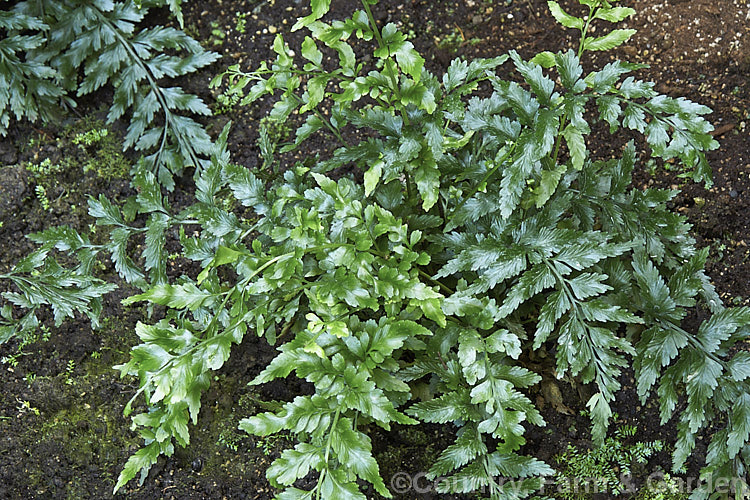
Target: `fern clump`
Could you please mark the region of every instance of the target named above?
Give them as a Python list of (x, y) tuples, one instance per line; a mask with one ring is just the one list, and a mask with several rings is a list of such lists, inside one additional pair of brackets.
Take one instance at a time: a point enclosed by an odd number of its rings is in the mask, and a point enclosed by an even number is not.
[[(586, 20), (568, 14), (556, 1), (548, 4), (557, 21), (582, 33), (578, 50), (546, 51), (527, 61), (515, 52), (491, 59), (455, 60), (440, 78), (423, 68), (425, 61), (395, 24), (376, 25), (370, 0), (345, 20), (324, 21), (331, 2), (312, 0), (312, 12), (293, 27), (310, 31), (298, 52), (305, 61), (300, 68), (280, 35), (274, 41), (275, 60), (248, 73), (235, 66), (214, 82), (228, 78), (232, 95), (243, 94), (242, 105), (270, 95), (272, 123), (284, 123), (295, 113), (304, 119), (290, 144), (277, 144), (285, 136), (266, 129), (259, 140), (265, 167), (278, 168), (277, 152), (292, 151), (314, 133), (326, 133), (340, 144), (331, 154), (290, 167), (269, 183), (230, 161), (226, 146), (228, 126), (211, 149), (211, 160), (196, 172), (196, 203), (175, 216), (170, 212), (152, 172), (138, 177), (137, 211), (148, 217), (145, 229), (129, 226), (120, 209), (103, 197), (90, 202), (90, 213), (111, 230), (109, 245), (119, 272), (143, 289), (124, 304), (146, 301), (167, 307), (163, 319), (135, 328), (140, 341), (119, 371), (140, 379), (140, 388), (125, 410), (142, 396), (149, 410), (131, 417), (146, 446), (130, 457), (114, 489), (119, 489), (139, 473), (142, 481), (159, 456), (190, 443), (190, 424), (198, 424), (203, 390), (249, 332), (277, 345), (278, 355), (251, 383), (260, 384), (294, 375), (312, 384), (314, 394), (298, 396), (278, 409), (243, 418), (240, 428), (259, 437), (290, 432), (298, 441), (270, 465), (266, 475), (281, 499), (366, 499), (363, 489), (387, 498), (392, 496), (374, 458), (369, 432), (374, 426), (447, 424), (457, 431), (455, 442), (443, 450), (427, 474), (441, 493), (476, 493), (492, 499), (523, 498), (535, 494), (555, 471), (525, 447), (527, 427), (546, 425), (527, 390), (545, 377), (529, 359), (537, 349), (553, 353), (556, 377), (572, 377), (593, 389), (587, 405), (595, 445), (605, 444), (623, 370), (633, 368), (640, 399), (657, 398), (662, 421), (676, 420), (673, 468), (682, 471), (699, 435), (714, 428), (702, 474), (715, 480), (692, 493), (695, 500), (713, 497), (716, 478), (726, 478), (742, 489), (750, 456), (750, 358), (732, 349), (750, 336), (750, 308), (725, 308), (703, 271), (709, 250), (697, 250), (686, 219), (668, 208), (677, 191), (633, 187), (632, 174), (639, 160), (635, 141), (598, 159), (586, 147), (595, 122), (604, 122), (612, 134), (627, 129), (644, 138), (650, 157), (676, 161), (686, 176), (710, 184), (705, 152), (718, 146), (704, 117), (711, 110), (688, 100), (664, 96), (631, 74), (640, 66), (617, 60), (585, 75), (580, 61), (588, 51), (613, 49), (634, 33), (616, 29), (596, 38), (588, 33), (591, 19), (617, 23), (635, 12), (603, 0), (579, 0), (589, 10)], [(164, 272), (163, 241), (166, 228), (179, 228), (183, 255), (201, 265), (202, 272), (169, 282)], [(149, 281), (125, 252), (128, 237), (145, 233), (144, 255)], [(692, 331), (682, 324), (690, 308), (705, 307), (708, 318)], [(354, 39), (373, 43), (371, 68), (353, 51)], [(343, 167), (360, 169), (363, 181), (330, 173)], [(136, 128), (132, 135), (149, 146), (154, 135)], [(37, 240), (53, 246), (58, 235), (48, 231)], [(322, 65), (327, 53), (339, 63), (333, 70)], [(313, 478), (307, 491), (298, 487), (301, 478)], [(415, 386), (429, 387), (416, 402)]]
[[(245, 92), (244, 104), (273, 93), (272, 120), (284, 121), (295, 111), (306, 118), (286, 152), (320, 130), (327, 130), (341, 145), (330, 157), (290, 169), (270, 188), (219, 150), (198, 181), (198, 204), (185, 212), (204, 225), (199, 237), (183, 238), (185, 254), (203, 264), (199, 277), (152, 288), (126, 302), (146, 300), (169, 307), (165, 320), (137, 327), (141, 342), (121, 372), (141, 377), (141, 391), (152, 410), (133, 419), (148, 444), (128, 462), (118, 487), (166, 453), (189, 442), (188, 419), (197, 420), (201, 393), (209, 384), (208, 372), (219, 368), (248, 331), (279, 344), (279, 354), (252, 383), (259, 384), (294, 374), (315, 386), (314, 396), (299, 396), (279, 410), (243, 419), (241, 428), (260, 437), (290, 431), (299, 440), (266, 471), (271, 484), (285, 490), (278, 498), (364, 498), (358, 479), (386, 498), (391, 496), (379, 472), (366, 429), (373, 425), (449, 423), (458, 428), (456, 442), (442, 452), (427, 476), (446, 478), (437, 486), (442, 493), (482, 492), (490, 498), (521, 498), (534, 493), (554, 470), (523, 450), (525, 425), (543, 426), (545, 421), (524, 390), (543, 380), (524, 360), (530, 351), (544, 348), (554, 353), (557, 377), (572, 376), (595, 388), (588, 404), (594, 442), (604, 444), (623, 369), (633, 366), (643, 401), (656, 391), (663, 421), (679, 420), (673, 467), (681, 471), (699, 433), (709, 425), (721, 425), (711, 441), (704, 474), (741, 478), (749, 452), (746, 403), (750, 398), (744, 354), (729, 356), (732, 347), (750, 335), (750, 308), (725, 309), (703, 271), (708, 250), (697, 250), (685, 219), (667, 208), (676, 191), (632, 188), (632, 173), (638, 160), (633, 141), (614, 160), (593, 158), (587, 148), (591, 116), (608, 124), (611, 133), (626, 128), (644, 135), (653, 157), (679, 160), (686, 175), (710, 184), (705, 151), (716, 148), (703, 105), (657, 94), (653, 84), (630, 75), (638, 66), (617, 60), (585, 75), (580, 60), (586, 51), (614, 48), (632, 35), (633, 30), (615, 30), (597, 38), (588, 35), (589, 22), (569, 15), (554, 1), (549, 6), (559, 22), (582, 31), (578, 51), (543, 52), (528, 62), (514, 52), (494, 59), (455, 60), (441, 79), (424, 70), (424, 60), (394, 24), (377, 27), (371, 11), (374, 1), (366, 0), (346, 21), (323, 22), (330, 2), (312, 1), (312, 13), (294, 26), (310, 30), (300, 49), (305, 65), (299, 69), (280, 35), (273, 44), (277, 59), (248, 74), (235, 67), (227, 73), (233, 93)], [(635, 11), (602, 0), (583, 0), (591, 19), (619, 22)], [(377, 69), (365, 72), (349, 43), (353, 37), (373, 41)], [(680, 326), (688, 309), (700, 303), (714, 313), (694, 332)], [(364, 183), (327, 177), (326, 172), (352, 164), (364, 171)], [(225, 210), (220, 200), (226, 192), (259, 217), (247, 220)], [(413, 382), (427, 382), (433, 393), (423, 401), (412, 402)], [(337, 54), (339, 65), (333, 71), (321, 67), (324, 50)], [(266, 162), (273, 163), (275, 144), (266, 137), (261, 144)], [(343, 139), (347, 126), (361, 133), (362, 141), (351, 145)], [(293, 485), (312, 472), (316, 478), (307, 492)], [(502, 64), (517, 74), (518, 82), (497, 76)], [(481, 84), (492, 88), (490, 97), (472, 96)], [(701, 490), (693, 498), (707, 498), (712, 492)], [(680, 396), (688, 403), (677, 411)]]
[[(124, 118), (130, 119), (124, 146), (144, 153), (133, 169), (135, 187), (140, 189), (145, 179), (155, 179), (170, 191), (174, 188), (174, 175), (180, 175), (185, 167), (200, 167), (206, 163), (213, 143), (202, 126), (189, 115), (211, 115), (210, 110), (201, 99), (175, 86), (166, 85), (169, 79), (195, 72), (217, 60), (219, 55), (204, 50), (199, 43), (180, 30), (161, 26), (143, 29), (138, 26), (152, 7), (167, 6), (182, 25), (180, 0), (108, 1), (39, 0), (16, 2), (12, 9), (0, 12), (0, 136), (6, 135), (11, 118), (51, 121), (59, 117), (60, 108), (76, 106), (73, 98), (92, 93), (108, 83), (115, 87), (113, 102), (107, 118), (109, 122)], [(152, 215), (144, 227), (128, 226), (119, 208), (105, 200), (100, 203), (92, 200), (90, 213), (106, 226), (113, 226), (108, 245), (93, 245), (87, 235), (81, 235), (70, 228), (52, 228), (30, 237), (43, 247), (22, 261), (10, 272), (0, 275), (0, 280), (12, 282), (20, 291), (2, 293), (7, 300), (24, 311), (19, 316), (5, 305), (0, 322), (0, 344), (16, 336), (27, 336), (38, 327), (37, 312), (41, 305), (52, 305), (56, 321), (79, 312), (90, 317), (94, 326), (101, 309), (101, 297), (115, 286), (104, 284), (92, 275), (93, 263), (102, 250), (110, 253), (118, 273), (129, 283), (145, 286), (147, 273), (154, 284), (166, 280), (163, 240), (167, 227), (164, 217)], [(148, 246), (143, 251), (146, 272), (140, 271), (126, 251), (129, 238), (143, 232)], [(77, 254), (81, 264), (68, 270), (54, 259), (54, 249)], [(107, 146), (101, 153), (108, 153), (120, 164), (102, 168), (105, 176), (127, 166)], [(49, 209), (50, 202), (44, 185), (38, 184), (34, 190), (44, 209)], [(144, 208), (134, 199), (129, 211), (151, 214), (153, 206), (153, 202)], [(161, 196), (158, 185), (151, 183), (146, 198), (156, 191)], [(32, 171), (36, 179), (46, 173)]]

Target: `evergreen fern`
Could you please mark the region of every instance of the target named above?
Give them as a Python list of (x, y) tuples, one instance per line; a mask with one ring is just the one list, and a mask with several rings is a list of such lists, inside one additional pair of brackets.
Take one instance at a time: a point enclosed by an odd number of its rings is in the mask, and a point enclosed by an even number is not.
[[(179, 175), (186, 166), (201, 167), (212, 147), (211, 139), (199, 123), (182, 113), (210, 115), (208, 107), (196, 96), (186, 93), (179, 87), (164, 87), (165, 80), (194, 72), (216, 60), (219, 55), (203, 50), (200, 44), (179, 30), (160, 26), (141, 30), (136, 29), (150, 8), (167, 5), (182, 25), (181, 0), (157, 0), (116, 2), (99, 0), (69, 1), (38, 0), (19, 2), (9, 11), (0, 11), (0, 30), (8, 35), (0, 40), (0, 135), (5, 135), (11, 118), (50, 121), (58, 117), (61, 105), (76, 106), (70, 94), (81, 96), (95, 91), (108, 83), (115, 85), (114, 100), (107, 119), (111, 122), (130, 112), (130, 122), (124, 145), (145, 153), (135, 168), (135, 187), (146, 191), (137, 197), (149, 202), (135, 207), (151, 217), (144, 228), (132, 227), (124, 223), (120, 209), (104, 198), (90, 201), (90, 214), (102, 225), (113, 227), (108, 245), (92, 245), (88, 238), (68, 228), (52, 228), (30, 237), (43, 247), (0, 278), (11, 281), (22, 293), (8, 292), (3, 295), (25, 311), (19, 319), (6, 305), (1, 323), (0, 343), (36, 329), (38, 308), (44, 304), (52, 306), (57, 321), (77, 311), (88, 315), (96, 327), (103, 294), (113, 289), (114, 285), (104, 285), (91, 274), (92, 264), (102, 249), (110, 253), (116, 269), (124, 280), (142, 287), (146, 287), (145, 273), (136, 266), (126, 250), (129, 238), (144, 232), (146, 245), (142, 255), (152, 284), (166, 281), (163, 241), (168, 219), (157, 181), (169, 190), (174, 188), (173, 175)], [(73, 270), (62, 268), (50, 252), (53, 248), (76, 254), (82, 264)], [(82, 67), (83, 79), (79, 81), (79, 71)], [(156, 119), (160, 112), (163, 116), (161, 123)]]
[[(588, 403), (595, 443), (604, 443), (622, 369), (634, 364), (643, 400), (657, 382), (664, 420), (672, 416), (679, 393), (688, 395), (673, 464), (680, 470), (700, 430), (725, 415), (726, 429), (714, 435), (705, 472), (742, 477), (748, 437), (744, 401), (748, 393), (742, 356), (727, 360), (730, 347), (750, 335), (750, 309), (725, 309), (703, 272), (707, 251), (697, 251), (684, 218), (666, 209), (674, 191), (631, 188), (631, 174), (638, 159), (632, 141), (615, 161), (592, 159), (585, 142), (591, 131), (585, 112), (590, 109), (614, 131), (624, 127), (644, 134), (652, 156), (679, 160), (687, 174), (708, 184), (711, 176), (704, 152), (715, 147), (705, 106), (655, 93), (653, 84), (626, 76), (639, 66), (617, 61), (584, 76), (579, 58), (588, 50), (607, 50), (630, 38), (633, 30), (615, 30), (597, 38), (588, 35), (589, 22), (569, 15), (554, 1), (549, 6), (559, 22), (582, 31), (579, 51), (544, 52), (528, 62), (515, 53), (493, 59), (455, 60), (441, 80), (424, 70), (424, 60), (393, 24), (377, 28), (368, 0), (346, 21), (323, 22), (330, 3), (318, 0), (294, 29), (309, 28), (300, 52), (306, 63), (298, 69), (280, 35), (274, 40), (275, 61), (247, 74), (235, 66), (227, 73), (232, 93), (247, 92), (244, 103), (279, 92), (270, 116), (283, 121), (295, 111), (307, 117), (288, 152), (321, 128), (338, 139), (342, 146), (311, 169), (295, 167), (271, 191), (250, 172), (217, 159), (201, 178), (194, 218), (211, 212), (200, 238), (184, 242), (205, 268), (195, 281), (158, 286), (126, 301), (146, 300), (170, 307), (166, 321), (138, 328), (142, 341), (121, 371), (140, 376), (151, 412), (133, 417), (148, 445), (128, 462), (118, 487), (172, 448), (172, 439), (186, 445), (188, 416), (195, 421), (208, 370), (219, 368), (249, 328), (273, 342), (283, 337), (277, 358), (252, 382), (257, 384), (294, 374), (315, 385), (315, 395), (298, 397), (280, 410), (247, 418), (240, 427), (258, 436), (291, 430), (300, 442), (274, 462), (267, 475), (272, 484), (286, 489), (278, 498), (364, 498), (356, 481), (363, 478), (382, 496), (389, 497), (364, 432), (369, 424), (451, 423), (459, 428), (456, 442), (443, 451), (427, 477), (446, 477), (441, 492), (485, 492), (491, 498), (519, 498), (532, 494), (553, 471), (547, 464), (519, 453), (525, 441), (523, 423), (545, 425), (541, 415), (523, 391), (542, 379), (520, 361), (522, 352), (545, 347), (555, 352), (558, 376), (569, 374), (597, 388)], [(260, 217), (253, 225), (221, 209), (215, 198), (227, 189)], [(635, 12), (600, 0), (582, 0), (592, 18), (618, 22)], [(682, 330), (679, 322), (700, 298), (715, 314), (693, 334)], [(349, 42), (352, 37), (377, 42), (373, 54), (382, 69), (365, 72)], [(364, 184), (330, 179), (324, 172), (352, 163), (364, 171)], [(429, 380), (435, 398), (409, 405), (411, 381)], [(494, 70), (510, 60), (523, 84), (499, 78)], [(322, 68), (323, 49), (338, 53), (339, 67), (331, 71)], [(347, 125), (369, 138), (351, 146), (342, 139)], [(313, 488), (307, 492), (292, 486), (312, 471), (318, 471)], [(469, 97), (485, 81), (495, 90), (488, 98)], [(230, 266), (238, 280), (225, 282), (217, 268)]]
[(64, 94), (63, 90), (53, 82), (55, 71), (40, 58), (30, 54), (45, 42), (42, 31), (49, 28), (40, 19), (24, 14), (5, 11), (0, 11), (0, 31), (3, 35), (0, 39), (0, 136), (5, 136), (12, 116), (16, 119), (26, 118), (32, 121), (39, 119), (49, 120), (53, 118)]
[[(98, 317), (101, 312), (103, 295), (115, 289), (114, 285), (93, 277), (92, 272), (93, 254), (89, 251), (90, 241), (68, 228), (57, 228), (47, 231), (48, 236), (55, 232), (55, 238), (44, 238), (47, 242), (34, 252), (18, 262), (10, 272), (0, 274), (0, 279), (7, 280), (13, 283), (17, 291), (3, 291), (2, 295), (9, 303), (0, 308), (0, 344), (16, 337), (23, 337), (36, 331), (39, 326), (38, 309), (42, 306), (52, 307), (56, 327), (66, 318), (71, 318), (78, 312), (89, 317), (94, 328), (98, 326)], [(65, 268), (54, 257), (54, 250), (75, 253), (79, 260), (78, 266), (74, 269)], [(25, 311), (20, 317), (14, 316), (12, 304)]]
[[(298, 440), (266, 472), (282, 499), (365, 498), (362, 486), (391, 498), (373, 455), (368, 429), (429, 422), (453, 425), (458, 434), (429, 470), (429, 478), (443, 477), (441, 492), (481, 492), (494, 500), (532, 496), (554, 470), (524, 449), (526, 425), (545, 425), (526, 390), (543, 379), (524, 359), (529, 352), (543, 348), (555, 354), (557, 376), (573, 376), (595, 389), (588, 403), (595, 444), (604, 444), (623, 369), (633, 366), (642, 400), (656, 393), (664, 422), (676, 416), (679, 432), (673, 459), (675, 471), (683, 467), (699, 433), (715, 426), (702, 475), (743, 481), (750, 458), (750, 359), (732, 349), (750, 336), (750, 308), (725, 308), (703, 271), (708, 251), (697, 249), (685, 218), (667, 208), (676, 191), (632, 187), (637, 146), (631, 141), (614, 160), (595, 158), (586, 147), (592, 120), (606, 123), (612, 133), (627, 128), (643, 136), (653, 158), (676, 159), (686, 175), (710, 184), (705, 152), (716, 147), (703, 105), (658, 94), (653, 85), (628, 75), (640, 67), (618, 60), (585, 75), (579, 60), (589, 50), (606, 50), (625, 42), (634, 32), (616, 29), (596, 38), (589, 35), (590, 19), (619, 22), (635, 12), (603, 0), (579, 0), (589, 10), (587, 19), (577, 18), (552, 1), (548, 4), (557, 21), (582, 32), (578, 51), (543, 52), (528, 62), (514, 52), (493, 59), (455, 60), (440, 79), (424, 69), (424, 60), (394, 24), (377, 27), (369, 0), (344, 21), (324, 22), (331, 1), (311, 0), (312, 12), (294, 25), (309, 30), (299, 52), (306, 62), (299, 68), (280, 35), (274, 41), (275, 60), (250, 73), (234, 66), (226, 75), (234, 93), (246, 92), (245, 104), (273, 94), (272, 120), (285, 121), (295, 111), (306, 120), (280, 152), (290, 151), (320, 130), (341, 142), (329, 157), (290, 168), (270, 184), (231, 162), (226, 147), (227, 127), (211, 150), (213, 159), (196, 173), (196, 203), (178, 215), (169, 214), (153, 173), (140, 176), (139, 211), (150, 215), (145, 229), (127, 227), (118, 208), (102, 197), (90, 203), (91, 214), (111, 229), (109, 246), (120, 274), (144, 288), (124, 304), (146, 301), (167, 307), (165, 319), (135, 328), (140, 340), (120, 373), (140, 377), (140, 389), (129, 405), (142, 395), (150, 410), (131, 417), (146, 445), (129, 459), (115, 486), (117, 491), (140, 472), (141, 481), (160, 455), (190, 443), (189, 423), (197, 424), (203, 392), (248, 331), (278, 345), (278, 355), (251, 383), (258, 384), (294, 375), (313, 384), (315, 392), (241, 421), (242, 430), (262, 436), (291, 431)], [(160, 248), (165, 228), (199, 224), (192, 237), (181, 231), (183, 255), (201, 264), (200, 274), (166, 282)], [(149, 284), (124, 250), (128, 236), (145, 232)], [(161, 94), (150, 87), (115, 105), (115, 115), (135, 102), (149, 121)], [(698, 304), (712, 313), (695, 332), (683, 329), (682, 320)], [(352, 38), (373, 42), (374, 70), (354, 55)], [(166, 129), (146, 133), (136, 122), (129, 138), (151, 147)], [(363, 171), (363, 182), (326, 175), (332, 169), (352, 165)], [(90, 69), (85, 80), (91, 89), (121, 68)], [(265, 164), (273, 164), (277, 144), (265, 133), (261, 144)], [(413, 382), (428, 382), (433, 393), (417, 403), (411, 399)], [(321, 64), (326, 51), (338, 55), (338, 68), (327, 70)], [(228, 209), (227, 197), (255, 213), (250, 217)], [(90, 57), (82, 48), (71, 48), (69, 63)], [(694, 500), (716, 497), (707, 487), (692, 494)], [(344, 141), (346, 127), (358, 132), (355, 145)], [(314, 478), (308, 491), (294, 485), (309, 474)], [(92, 27), (90, 37), (103, 37), (102, 27)], [(113, 8), (105, 16), (131, 15)], [(158, 46), (157, 34), (143, 36)], [(39, 240), (54, 245), (54, 234)]]

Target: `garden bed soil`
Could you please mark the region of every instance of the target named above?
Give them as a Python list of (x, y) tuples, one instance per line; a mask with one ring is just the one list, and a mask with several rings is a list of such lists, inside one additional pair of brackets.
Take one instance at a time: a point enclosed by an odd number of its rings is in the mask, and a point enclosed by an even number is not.
[[(111, 367), (128, 359), (128, 348), (135, 343), (134, 324), (145, 317), (145, 309), (120, 306), (120, 300), (134, 291), (122, 286), (106, 298), (102, 329), (93, 332), (85, 320), (68, 321), (56, 329), (47, 317), (49, 339), (25, 347), (15, 361), (0, 365), (0, 499), (108, 498), (124, 462), (141, 445), (121, 411), (137, 389), (137, 380), (122, 378)], [(714, 186), (708, 189), (677, 177), (669, 164), (652, 172), (642, 164), (636, 176), (637, 185), (681, 189), (672, 207), (689, 218), (699, 245), (712, 248), (708, 271), (722, 298), (730, 305), (750, 304), (750, 6), (746, 0), (629, 1), (638, 13), (624, 24), (639, 31), (625, 47), (585, 60), (587, 70), (618, 58), (651, 65), (638, 76), (658, 83), (656, 89), (673, 97), (684, 96), (713, 108), (709, 118), (721, 147), (707, 155), (714, 170)], [(268, 466), (289, 443), (285, 438), (255, 439), (236, 430), (239, 419), (264, 409), (269, 401), (288, 400), (308, 389), (293, 379), (252, 389), (246, 385), (273, 357), (274, 349), (249, 335), (219, 372), (204, 398), (199, 425), (191, 431), (193, 444), (156, 463), (141, 487), (134, 480), (116, 496), (137, 499), (269, 499), (275, 494), (263, 475)], [(426, 57), (428, 69), (440, 75), (454, 57), (490, 57), (515, 49), (526, 59), (541, 51), (577, 46), (576, 32), (556, 27), (543, 0), (382, 1), (375, 10), (378, 23), (397, 22)], [(103, 194), (117, 203), (133, 194), (126, 178), (104, 178), (89, 170), (82, 178), (80, 164), (71, 161), (48, 188), (49, 210), (41, 208), (33, 180), (22, 165), (78, 155), (68, 133), (78, 117), (58, 126), (14, 125), (0, 145), (0, 237), (5, 249), (0, 255), (0, 273), (35, 247), (24, 235), (54, 225), (68, 225), (87, 232), (92, 222), (85, 209), (87, 196)], [(212, 76), (235, 63), (248, 71), (271, 57), (269, 48), (276, 33), (287, 33), (296, 18), (307, 13), (306, 2), (291, 0), (262, 1), (198, 0), (183, 4), (186, 30), (223, 56), (218, 63), (182, 84), (211, 103), (214, 97), (206, 85)], [(588, 420), (577, 413), (585, 406), (572, 385), (562, 382), (531, 394), (543, 407), (547, 428), (530, 430), (525, 452), (548, 461), (570, 444), (588, 446)], [(396, 427), (389, 433), (378, 429), (372, 438), (386, 484), (396, 473), (419, 474), (453, 438), (449, 429), (429, 426), (420, 428)], [(257, 123), (267, 110), (261, 106), (231, 110), (214, 118), (208, 128), (215, 135), (227, 120), (234, 122), (229, 142), (234, 162), (258, 169)], [(618, 422), (638, 426), (637, 440), (670, 439), (674, 428), (662, 429), (651, 403), (642, 408), (634, 393), (632, 374), (623, 375), (624, 395), (617, 402)], [(590, 136), (592, 151), (604, 156), (618, 153), (611, 148), (628, 141), (627, 133), (612, 138), (605, 133)], [(191, 202), (190, 180), (188, 176), (169, 199), (176, 209)], [(102, 95), (81, 103), (79, 114), (103, 118), (106, 111), (95, 107)], [(176, 259), (171, 262), (171, 275), (198, 273), (192, 264)], [(665, 451), (650, 462), (646, 474), (660, 468), (669, 471), (669, 455)], [(334, 1), (332, 6), (339, 17), (360, 4), (352, 0)], [(432, 492), (411, 490), (396, 498), (452, 498)], [(17, 341), (0, 346), (0, 358), (18, 354)], [(706, 449), (699, 443), (689, 472), (696, 473)], [(308, 151), (327, 151), (329, 140), (323, 135)], [(299, 44), (303, 33), (286, 36), (293, 48)], [(166, 11), (151, 14), (151, 22), (164, 22)], [(237, 31), (238, 13), (244, 14), (244, 34)], [(170, 235), (169, 250), (178, 250), (176, 235)], [(105, 278), (117, 280), (110, 266), (102, 271)]]

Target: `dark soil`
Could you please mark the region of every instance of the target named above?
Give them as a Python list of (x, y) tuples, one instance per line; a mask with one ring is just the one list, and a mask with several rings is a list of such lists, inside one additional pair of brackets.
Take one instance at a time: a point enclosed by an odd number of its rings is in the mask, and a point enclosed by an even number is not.
[[(120, 300), (133, 291), (123, 285), (106, 300), (102, 328), (93, 332), (86, 320), (69, 321), (56, 329), (48, 316), (49, 339), (21, 347), (16, 340), (1, 346), (0, 435), (0, 499), (108, 498), (124, 462), (141, 445), (121, 411), (137, 388), (137, 380), (119, 378), (112, 366), (127, 361), (129, 347), (136, 343), (134, 323), (147, 317), (144, 309), (120, 307)], [(724, 301), (732, 305), (750, 304), (750, 4), (745, 0), (624, 1), (639, 12), (627, 25), (639, 31), (627, 46), (585, 62), (590, 70), (616, 57), (650, 65), (639, 77), (657, 82), (657, 89), (674, 97), (684, 96), (713, 108), (710, 118), (722, 147), (708, 155), (714, 170), (714, 186), (708, 189), (677, 177), (668, 164), (652, 173), (645, 166), (637, 173), (637, 184), (681, 188), (673, 208), (689, 217), (700, 245), (713, 248), (708, 271)], [(275, 493), (265, 479), (265, 469), (289, 443), (285, 438), (260, 440), (237, 431), (238, 420), (263, 409), (265, 401), (288, 400), (306, 389), (294, 380), (253, 389), (246, 385), (273, 357), (274, 350), (250, 335), (234, 352), (204, 397), (199, 426), (191, 430), (193, 444), (156, 464), (141, 487), (133, 480), (118, 497), (150, 499), (268, 499)], [(0, 229), (0, 273), (34, 248), (24, 235), (54, 225), (68, 225), (85, 232), (93, 220), (86, 214), (86, 196), (103, 194), (120, 203), (133, 194), (127, 179), (91, 171), (83, 174), (81, 153), (70, 142), (69, 128), (78, 122), (72, 118), (68, 124), (40, 129), (19, 123), (0, 144)], [(429, 69), (440, 75), (454, 57), (495, 56), (513, 48), (526, 58), (538, 52), (576, 46), (575, 33), (556, 27), (543, 0), (455, 0), (382, 0), (375, 10), (379, 23), (397, 22), (425, 56)], [(183, 84), (210, 102), (209, 79), (233, 63), (249, 70), (271, 57), (269, 48), (276, 33), (284, 33), (292, 48), (298, 46), (305, 33), (287, 34), (295, 19), (308, 11), (304, 1), (195, 0), (184, 4), (186, 30), (224, 56), (216, 65)], [(582, 389), (561, 381), (531, 394), (543, 408), (547, 428), (530, 430), (525, 452), (548, 461), (570, 444), (588, 446), (588, 420), (576, 415), (583, 407)], [(418, 429), (400, 427), (372, 434), (376, 455), (387, 483), (398, 471), (414, 475), (424, 470), (453, 437), (450, 430), (429, 426)], [(210, 132), (217, 133), (229, 118), (234, 124), (230, 138), (233, 160), (252, 169), (258, 167), (257, 129), (265, 110), (264, 106), (227, 111), (210, 123)], [(638, 426), (637, 440), (670, 439), (675, 429), (658, 427), (658, 418), (650, 403), (642, 408), (634, 395), (632, 375), (623, 375), (624, 391), (617, 404), (619, 422)], [(68, 157), (75, 159), (51, 179), (32, 178), (24, 166), (50, 158), (55, 164)], [(604, 153), (628, 138), (611, 136), (591, 134), (592, 150)], [(649, 463), (649, 471), (671, 468), (666, 451)], [(173, 193), (171, 203), (177, 208), (191, 202), (189, 189)], [(333, 1), (337, 18), (360, 3), (353, 0)], [(82, 114), (103, 116), (95, 98), (81, 104)], [(51, 207), (43, 210), (34, 190), (37, 184), (45, 186)], [(450, 498), (432, 493), (411, 491), (399, 498)], [(324, 135), (309, 147), (311, 152), (327, 150), (330, 141)], [(690, 473), (702, 464), (705, 447), (699, 442)], [(171, 271), (174, 275), (197, 272), (176, 260)], [(245, 34), (237, 31), (237, 13), (245, 13)], [(102, 277), (117, 281), (110, 267)], [(165, 12), (153, 14), (155, 20), (167, 18)], [(566, 408), (555, 400), (561, 392)]]

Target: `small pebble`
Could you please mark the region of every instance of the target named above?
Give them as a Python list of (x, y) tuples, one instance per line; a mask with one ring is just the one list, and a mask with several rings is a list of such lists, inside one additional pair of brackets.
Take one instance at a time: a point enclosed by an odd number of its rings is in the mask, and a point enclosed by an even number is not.
[(199, 472), (202, 470), (203, 464), (202, 458), (199, 457), (194, 460), (193, 461), (191, 465), (193, 471), (195, 472)]
[(738, 196), (738, 192), (736, 190), (732, 189), (729, 194), (731, 198), (736, 198)]

